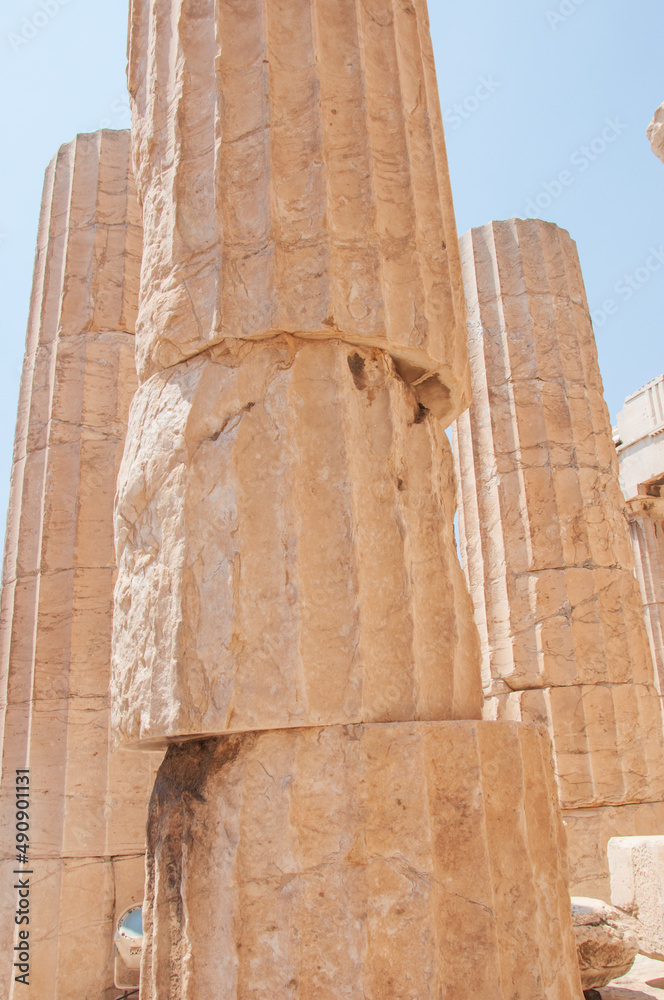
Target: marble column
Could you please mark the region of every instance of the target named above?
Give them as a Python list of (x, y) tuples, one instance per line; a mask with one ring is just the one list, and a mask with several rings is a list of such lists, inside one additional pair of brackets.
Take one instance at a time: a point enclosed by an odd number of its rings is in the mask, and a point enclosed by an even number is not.
[[(0, 917), (5, 944), (0, 995), (55, 1000), (113, 998), (113, 937), (115, 920), (125, 907), (143, 901), (145, 826), (152, 773), (160, 761), (125, 751), (112, 752), (109, 712), (109, 684), (114, 577), (113, 502), (131, 398), (136, 388), (134, 334), (141, 251), (141, 225), (131, 171), (129, 132), (103, 132), (81, 136), (61, 148), (46, 172), (26, 352), (21, 387), (4, 564), (0, 629), (0, 689), (2, 693), (0, 815), (1, 863)], [(30, 987), (15, 982), (12, 955), (17, 899), (16, 770), (29, 769), (29, 789), (30, 949)]]
[(646, 626), (654, 667), (654, 682), (661, 699), (664, 693), (664, 498), (660, 497), (661, 486), (647, 487), (653, 494), (633, 497), (627, 504), (630, 531), (635, 557), (637, 579), (639, 583), (645, 615)]
[[(471, 983), (497, 997), (577, 998), (580, 988), (567, 902), (566, 865), (546, 737), (535, 727), (483, 726), (478, 637), (454, 544), (454, 469), (445, 429), (470, 400), (464, 300), (426, 6), (423, 0), (133, 0), (129, 64), (135, 167), (146, 237), (137, 328), (139, 380), (119, 479), (115, 529), (118, 551), (112, 694), (114, 726), (125, 747), (169, 747), (151, 801), (142, 996), (154, 1000), (210, 995), (309, 998), (458, 996)], [(513, 934), (516, 901), (530, 934)]]
[(568, 828), (574, 894), (609, 898), (606, 844), (610, 836), (652, 832), (664, 816), (664, 766), (661, 707), (653, 682), (653, 669), (618, 476), (617, 462), (576, 246), (565, 231), (539, 220), (509, 220), (475, 229), (461, 239), (468, 317), (468, 337), (474, 404), (457, 422), (455, 434), (459, 478), (461, 550), (481, 635), (487, 718), (531, 720), (547, 724), (553, 738), (560, 795)]

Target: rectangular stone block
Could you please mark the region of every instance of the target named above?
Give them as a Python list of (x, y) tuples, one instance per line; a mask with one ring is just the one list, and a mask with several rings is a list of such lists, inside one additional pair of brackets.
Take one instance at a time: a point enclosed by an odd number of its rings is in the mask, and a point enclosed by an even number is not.
[(611, 806), (578, 810), (564, 810), (564, 820), (567, 834), (571, 879), (571, 895), (603, 899), (607, 903), (611, 903), (611, 891), (609, 871), (608, 848), (609, 841), (614, 837), (657, 836), (664, 827), (664, 803), (660, 801), (615, 807)]
[(640, 953), (654, 959), (664, 960), (664, 836), (643, 836), (639, 837), (619, 837), (609, 840), (608, 849), (612, 904), (630, 915), (634, 921), (633, 927), (638, 937)]

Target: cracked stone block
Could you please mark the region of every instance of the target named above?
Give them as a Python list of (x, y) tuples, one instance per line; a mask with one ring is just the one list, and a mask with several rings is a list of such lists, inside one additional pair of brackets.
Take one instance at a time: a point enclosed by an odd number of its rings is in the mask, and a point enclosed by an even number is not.
[(285, 335), (260, 344), (233, 341), (157, 375), (141, 386), (132, 405), (127, 447), (119, 477), (116, 522), (119, 567), (114, 622), (113, 728), (124, 745), (149, 747), (188, 737), (229, 732), (344, 723), (480, 718), (482, 701), (477, 634), (454, 540), (455, 476), (448, 442), (441, 424), (422, 407), (386, 352), (331, 341), (313, 342)]
[(329, 727), (235, 735), (172, 745), (160, 770), (150, 808), (148, 872), (141, 996), (146, 1000), (174, 996), (184, 1000), (208, 997), (316, 1000), (380, 998), (475, 997), (579, 1000), (581, 990), (567, 884), (566, 851), (546, 732), (536, 726), (512, 723), (452, 722)]
[(611, 890), (608, 853), (608, 846), (613, 836), (630, 837), (637, 835), (650, 837), (656, 835), (664, 828), (664, 801), (570, 810), (563, 810), (564, 821), (567, 831), (570, 868), (572, 874), (571, 891), (574, 896), (586, 896), (611, 901)]

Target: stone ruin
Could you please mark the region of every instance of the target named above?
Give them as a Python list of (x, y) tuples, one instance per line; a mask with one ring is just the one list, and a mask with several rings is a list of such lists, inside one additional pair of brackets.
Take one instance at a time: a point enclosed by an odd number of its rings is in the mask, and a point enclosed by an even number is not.
[[(19, 873), (29, 873), (29, 985), (18, 981), (9, 946), (0, 980), (1, 1000), (109, 1000), (138, 977), (113, 950), (118, 920), (132, 907), (143, 907), (141, 1000), (230, 998), (579, 1000), (582, 990), (569, 890), (611, 900), (609, 839), (638, 837), (648, 855), (637, 871), (659, 872), (653, 840), (664, 820), (661, 672), (659, 565), (638, 547), (657, 505), (630, 506), (637, 555), (656, 580), (656, 598), (640, 593), (578, 257), (568, 234), (539, 220), (496, 222), (457, 240), (425, 0), (180, 0), (131, 0), (129, 60), (133, 130), (81, 136), (61, 149), (46, 174), (15, 447), (2, 588), (2, 734), (0, 927), (21, 953)], [(616, 841), (621, 899), (637, 923), (640, 887)], [(29, 840), (16, 841), (16, 804), (29, 772)], [(457, 480), (462, 564), (456, 548)], [(445, 432), (454, 423), (454, 456)]]

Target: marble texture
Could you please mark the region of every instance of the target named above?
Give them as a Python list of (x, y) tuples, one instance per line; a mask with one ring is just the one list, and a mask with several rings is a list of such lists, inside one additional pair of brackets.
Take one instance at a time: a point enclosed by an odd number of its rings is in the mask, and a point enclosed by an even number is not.
[(285, 332), (303, 337), (340, 339), (390, 351), (425, 403), (449, 424), (469, 400), (462, 281), (426, 0), (297, 0), (220, 0), (132, 0), (129, 58), (129, 83), (133, 114), (134, 158), (146, 234), (136, 352), (141, 380), (229, 339), (264, 338)]
[(546, 733), (534, 726), (507, 723), (453, 722), (330, 727), (243, 734), (171, 746), (157, 778), (150, 812), (148, 873), (141, 997), (193, 1000), (219, 995), (231, 1000), (268, 996), (277, 1000), (338, 1000), (483, 997), (489, 1000), (580, 1000), (581, 990), (568, 894), (565, 843)]
[(640, 954), (659, 960), (664, 960), (664, 836), (619, 837), (610, 840), (608, 848), (611, 883), (611, 900), (614, 906), (627, 913), (633, 920)]
[(13, 982), (10, 944), (14, 934), (15, 893), (4, 886), (0, 898), (0, 933), (5, 944), (0, 972), (0, 998), (45, 1000), (108, 1000), (113, 994), (112, 936), (116, 908), (143, 899), (146, 813), (156, 759), (111, 749), (109, 684), (115, 566), (113, 520), (115, 482), (122, 455), (130, 402), (136, 387), (133, 332), (137, 307), (141, 238), (140, 220), (131, 173), (128, 132), (104, 132), (79, 137), (59, 150), (46, 175), (13, 464), (0, 619), (0, 681), (2, 749), (0, 795), (0, 852), (5, 880), (16, 865), (15, 830), (15, 770), (30, 767), (30, 862), (33, 869), (30, 937), (33, 954), (30, 988)]
[[(631, 536), (635, 558), (637, 580), (639, 582), (654, 670), (654, 682), (661, 699), (664, 694), (664, 498), (659, 496), (641, 495), (630, 499), (627, 506)], [(661, 487), (656, 487), (653, 492), (661, 493)]]
[[(547, 222), (514, 219), (477, 228), (461, 238), (461, 249), (468, 310), (468, 339), (474, 401), (455, 426), (455, 447), (460, 488), (459, 542), (482, 643), (486, 718), (534, 721), (547, 725), (552, 735), (562, 807), (567, 812), (661, 803), (664, 799), (664, 750), (662, 716), (618, 474), (618, 466), (576, 246), (566, 232)], [(608, 871), (604, 856), (591, 878), (606, 883)], [(572, 863), (572, 885), (588, 880), (587, 867), (581, 875)], [(586, 850), (570, 844), (572, 859)]]
[(230, 342), (153, 377), (141, 386), (132, 404), (128, 443), (119, 477), (116, 522), (119, 574), (116, 588), (113, 690), (114, 728), (125, 745), (150, 747), (194, 735), (347, 723), (481, 718), (482, 703), (478, 641), (468, 594), (457, 557), (453, 527), (455, 491), (453, 462), (444, 429), (420, 404), (385, 352), (332, 341), (317, 343), (284, 335), (262, 344)]

